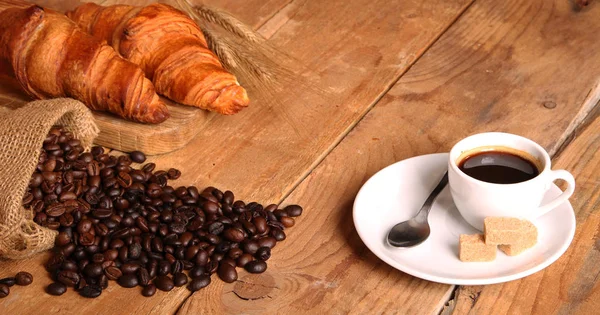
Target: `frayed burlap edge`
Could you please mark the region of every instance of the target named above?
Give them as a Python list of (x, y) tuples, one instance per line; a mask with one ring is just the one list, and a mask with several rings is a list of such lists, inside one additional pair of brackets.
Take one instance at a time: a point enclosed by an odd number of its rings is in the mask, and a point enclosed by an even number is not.
[(85, 148), (89, 148), (99, 131), (90, 110), (82, 103), (72, 99), (61, 98), (31, 102), (16, 110), (0, 110), (0, 257), (12, 259), (22, 259), (36, 253), (53, 247), (57, 232), (40, 226), (33, 222), (33, 211), (22, 207), (22, 199), (25, 193), (31, 177), (36, 168), (43, 142), (53, 125), (62, 125), (76, 136)]

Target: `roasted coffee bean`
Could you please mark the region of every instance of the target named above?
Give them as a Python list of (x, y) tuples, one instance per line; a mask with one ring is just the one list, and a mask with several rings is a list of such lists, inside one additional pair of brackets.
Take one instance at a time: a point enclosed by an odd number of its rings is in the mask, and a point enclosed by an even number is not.
[(270, 234), (272, 236), (278, 241), (282, 241), (285, 240), (286, 236), (284, 232), (281, 229), (277, 228), (272, 228)]
[(276, 217), (279, 221), (282, 217), (286, 217), (288, 216), (287, 212), (281, 209), (279, 209), (274, 211), (273, 212), (273, 213)]
[(22, 286), (26, 286), (32, 283), (33, 281), (33, 277), (30, 273), (22, 271), (20, 272), (18, 272), (15, 276), (15, 284)]
[(268, 228), (267, 221), (264, 217), (260, 216), (252, 218), (252, 222), (254, 225), (258, 234), (261, 234), (266, 232)]
[(228, 240), (234, 242), (240, 242), (244, 240), (244, 232), (236, 228), (230, 228), (224, 231), (224, 237)]
[(227, 256), (232, 259), (236, 259), (238, 258), (243, 254), (243, 250), (239, 248), (231, 248), (228, 253)]
[(248, 263), (252, 261), (253, 261), (253, 257), (251, 254), (245, 253), (236, 259), (236, 263), (238, 267), (243, 267)]
[(60, 232), (55, 239), (55, 246), (57, 246), (61, 247), (71, 242), (71, 238), (70, 237), (67, 233), (63, 232)]
[(63, 270), (58, 273), (57, 278), (58, 282), (70, 287), (75, 287), (80, 280), (80, 277), (78, 273), (73, 271)]
[(138, 259), (140, 256), (142, 252), (142, 247), (140, 243), (134, 243), (129, 246), (129, 251), (128, 255), (130, 259)]
[(188, 275), (192, 278), (196, 278), (201, 276), (205, 274), (205, 268), (201, 266), (195, 266), (189, 271)]
[(171, 265), (168, 261), (164, 260), (160, 260), (158, 264), (157, 275), (160, 276), (166, 275), (170, 273), (171, 271)]
[(267, 212), (272, 212), (276, 210), (277, 210), (278, 206), (277, 204), (271, 204), (266, 207), (263, 209)]
[(46, 215), (47, 215), (51, 217), (58, 217), (65, 213), (66, 209), (63, 204), (59, 203), (54, 203), (56, 204), (49, 205), (46, 209)]
[(188, 283), (188, 279), (186, 275), (184, 273), (180, 272), (173, 274), (173, 282), (176, 287), (180, 287), (183, 286)]
[(181, 172), (179, 170), (172, 168), (168, 170), (167, 175), (169, 179), (174, 180), (178, 179), (181, 175)]
[(296, 217), (301, 215), (303, 211), (303, 209), (301, 206), (297, 205), (288, 205), (283, 209), (287, 214), (288, 216), (292, 217)]
[(89, 284), (85, 286), (79, 291), (79, 292), (81, 296), (88, 298), (95, 298), (101, 295), (102, 291), (102, 289), (99, 285)]
[(265, 261), (269, 259), (271, 256), (271, 251), (269, 247), (260, 247), (257, 251), (255, 255), (255, 257), (259, 260)]
[(130, 152), (129, 156), (132, 161), (138, 163), (144, 163), (146, 159), (146, 157), (144, 153), (139, 151), (134, 151)]
[(245, 241), (241, 243), (241, 247), (244, 252), (249, 254), (254, 255), (258, 249), (259, 248), (259, 244), (255, 241), (249, 240), (245, 240)]
[(104, 269), (104, 273), (110, 281), (111, 280), (116, 280), (120, 278), (123, 274), (121, 270), (119, 268), (112, 266), (111, 266)]
[(137, 275), (139, 284), (143, 286), (147, 286), (149, 284), (150, 280), (150, 276), (148, 270), (145, 268), (140, 268), (139, 270), (138, 268)]
[(257, 240), (259, 247), (265, 247), (272, 248), (276, 246), (277, 240), (273, 237), (264, 237)]
[(262, 273), (267, 269), (267, 265), (266, 262), (259, 260), (253, 260), (255, 261), (248, 262), (244, 267), (246, 271), (257, 274), (258, 273)]
[(194, 292), (199, 290), (209, 285), (211, 281), (211, 280), (210, 276), (206, 275), (202, 275), (202, 276), (195, 278), (189, 283), (187, 287), (190, 291)]
[(58, 282), (54, 282), (47, 286), (46, 291), (48, 294), (56, 296), (59, 296), (65, 293), (67, 289), (67, 287), (65, 284)]
[(99, 284), (103, 291), (104, 290), (108, 288), (108, 279), (106, 275), (101, 275), (98, 279), (98, 286)]
[(171, 273), (173, 274), (178, 273), (182, 271), (183, 271), (183, 264), (181, 260), (177, 260), (173, 263), (172, 264)]
[(104, 260), (104, 254), (98, 253), (97, 253), (92, 256), (92, 261), (95, 263), (99, 263), (101, 264)]
[(0, 284), (3, 284), (8, 286), (11, 287), (16, 283), (16, 281), (15, 277), (8, 277), (6, 278), (0, 279)]
[(231, 264), (225, 263), (226, 264), (221, 263), (219, 266), (217, 273), (220, 279), (227, 283), (231, 283), (235, 281), (238, 277), (237, 272), (234, 266), (229, 265)]
[(91, 263), (89, 264), (83, 268), (83, 272), (85, 276), (93, 278), (95, 278), (103, 274), (103, 270), (101, 265), (96, 263)]
[(138, 270), (140, 267), (140, 265), (139, 264), (131, 263), (125, 263), (120, 268), (123, 274), (135, 274)]
[(212, 261), (209, 261), (205, 268), (206, 268), (207, 272), (208, 272), (211, 274), (215, 273), (217, 271), (219, 264), (219, 262), (215, 260), (210, 260)]
[(78, 271), (78, 267), (76, 263), (74, 261), (68, 260), (66, 260), (62, 263), (61, 268), (63, 270), (64, 270), (76, 272)]
[(142, 295), (146, 297), (150, 297), (154, 295), (156, 292), (156, 287), (154, 284), (151, 284), (144, 286), (142, 290)]
[(200, 250), (199, 250), (195, 257), (194, 261), (197, 266), (204, 266), (208, 263), (209, 255), (207, 251), (202, 249)]
[(295, 220), (291, 217), (282, 217), (280, 220), (284, 227), (288, 228), (294, 226), (295, 222)]
[(120, 286), (127, 288), (131, 288), (137, 286), (139, 283), (137, 276), (134, 274), (124, 274), (124, 275), (120, 277), (117, 281)]
[(170, 291), (174, 288), (174, 284), (173, 280), (169, 277), (165, 275), (161, 275), (163, 276), (158, 276), (154, 281), (155, 286), (160, 290), (163, 291)]
[(82, 234), (88, 232), (92, 229), (93, 222), (87, 219), (83, 219), (78, 223), (77, 228), (78, 233)]
[(95, 157), (96, 157), (104, 153), (104, 150), (102, 146), (95, 146), (91, 148), (90, 153)]
[(4, 298), (8, 296), (10, 293), (10, 289), (8, 285), (4, 284), (0, 284), (0, 298)]

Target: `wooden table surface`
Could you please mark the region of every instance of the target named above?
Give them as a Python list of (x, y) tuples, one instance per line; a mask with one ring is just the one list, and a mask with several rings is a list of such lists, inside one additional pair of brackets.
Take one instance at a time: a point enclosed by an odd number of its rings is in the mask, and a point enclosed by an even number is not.
[[(249, 108), (232, 117), (215, 117), (193, 141), (179, 151), (149, 159), (163, 168), (178, 167), (184, 174), (174, 185), (214, 186), (234, 191), (237, 198), (267, 203), (300, 204), (306, 209), (283, 243), (275, 247), (266, 273), (254, 276), (241, 270), (238, 281), (227, 285), (214, 276), (211, 286), (192, 294), (183, 287), (145, 299), (138, 289), (123, 289), (113, 282), (98, 299), (86, 300), (71, 290), (61, 297), (50, 297), (42, 289), (51, 282), (42, 265), (48, 254), (41, 254), (25, 261), (0, 261), (1, 276), (25, 269), (36, 277), (32, 286), (15, 288), (10, 296), (0, 300), (0, 314), (58, 313), (115, 314), (204, 314), (213, 313), (258, 314), (282, 313), (331, 314), (357, 313), (394, 314), (592, 314), (600, 311), (600, 242), (596, 239), (600, 226), (600, 1), (580, 9), (570, 0), (327, 0), (205, 0), (210, 4), (228, 10), (263, 34), (276, 47), (306, 65), (306, 75), (315, 85), (330, 90), (329, 97), (290, 86), (278, 107), (256, 98)], [(565, 254), (548, 268), (519, 280), (489, 286), (457, 286), (435, 283), (412, 277), (385, 264), (367, 249), (358, 236), (352, 221), (352, 203), (359, 189), (370, 176), (387, 165), (413, 156), (448, 151), (458, 139), (483, 131), (503, 131), (522, 135), (540, 143), (552, 154), (554, 168), (565, 168), (574, 174), (578, 187), (570, 200), (578, 218), (575, 239)], [(36, 1), (50, 5), (56, 1)]]

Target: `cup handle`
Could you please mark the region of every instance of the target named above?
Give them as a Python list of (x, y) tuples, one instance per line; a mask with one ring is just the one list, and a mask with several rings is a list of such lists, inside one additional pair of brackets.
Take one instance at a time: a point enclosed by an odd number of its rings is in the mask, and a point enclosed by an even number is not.
[(550, 178), (550, 184), (559, 178), (567, 182), (567, 188), (560, 195), (553, 200), (537, 209), (530, 219), (534, 219), (541, 216), (545, 214), (570, 198), (574, 192), (575, 186), (575, 180), (572, 174), (565, 170), (555, 170), (551, 171)]

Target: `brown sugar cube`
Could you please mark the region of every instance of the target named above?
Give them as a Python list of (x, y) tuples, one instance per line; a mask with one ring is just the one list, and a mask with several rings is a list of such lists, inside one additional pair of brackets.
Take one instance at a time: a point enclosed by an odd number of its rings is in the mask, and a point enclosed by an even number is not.
[(484, 219), (484, 232), (486, 244), (493, 245), (506, 245), (519, 243), (519, 242), (523, 237), (524, 232), (527, 231), (527, 221), (516, 218), (506, 217), (488, 217)]
[(503, 251), (506, 255), (513, 256), (519, 255), (526, 250), (534, 246), (537, 242), (538, 232), (536, 227), (530, 221), (525, 221), (524, 226), (524, 230), (521, 239), (517, 242), (512, 244), (504, 245), (499, 245), (498, 248)]
[(484, 236), (480, 234), (476, 234), (472, 235), (461, 234), (459, 240), (459, 259), (464, 262), (486, 262), (495, 260), (497, 250), (495, 245), (486, 244), (484, 240)]

